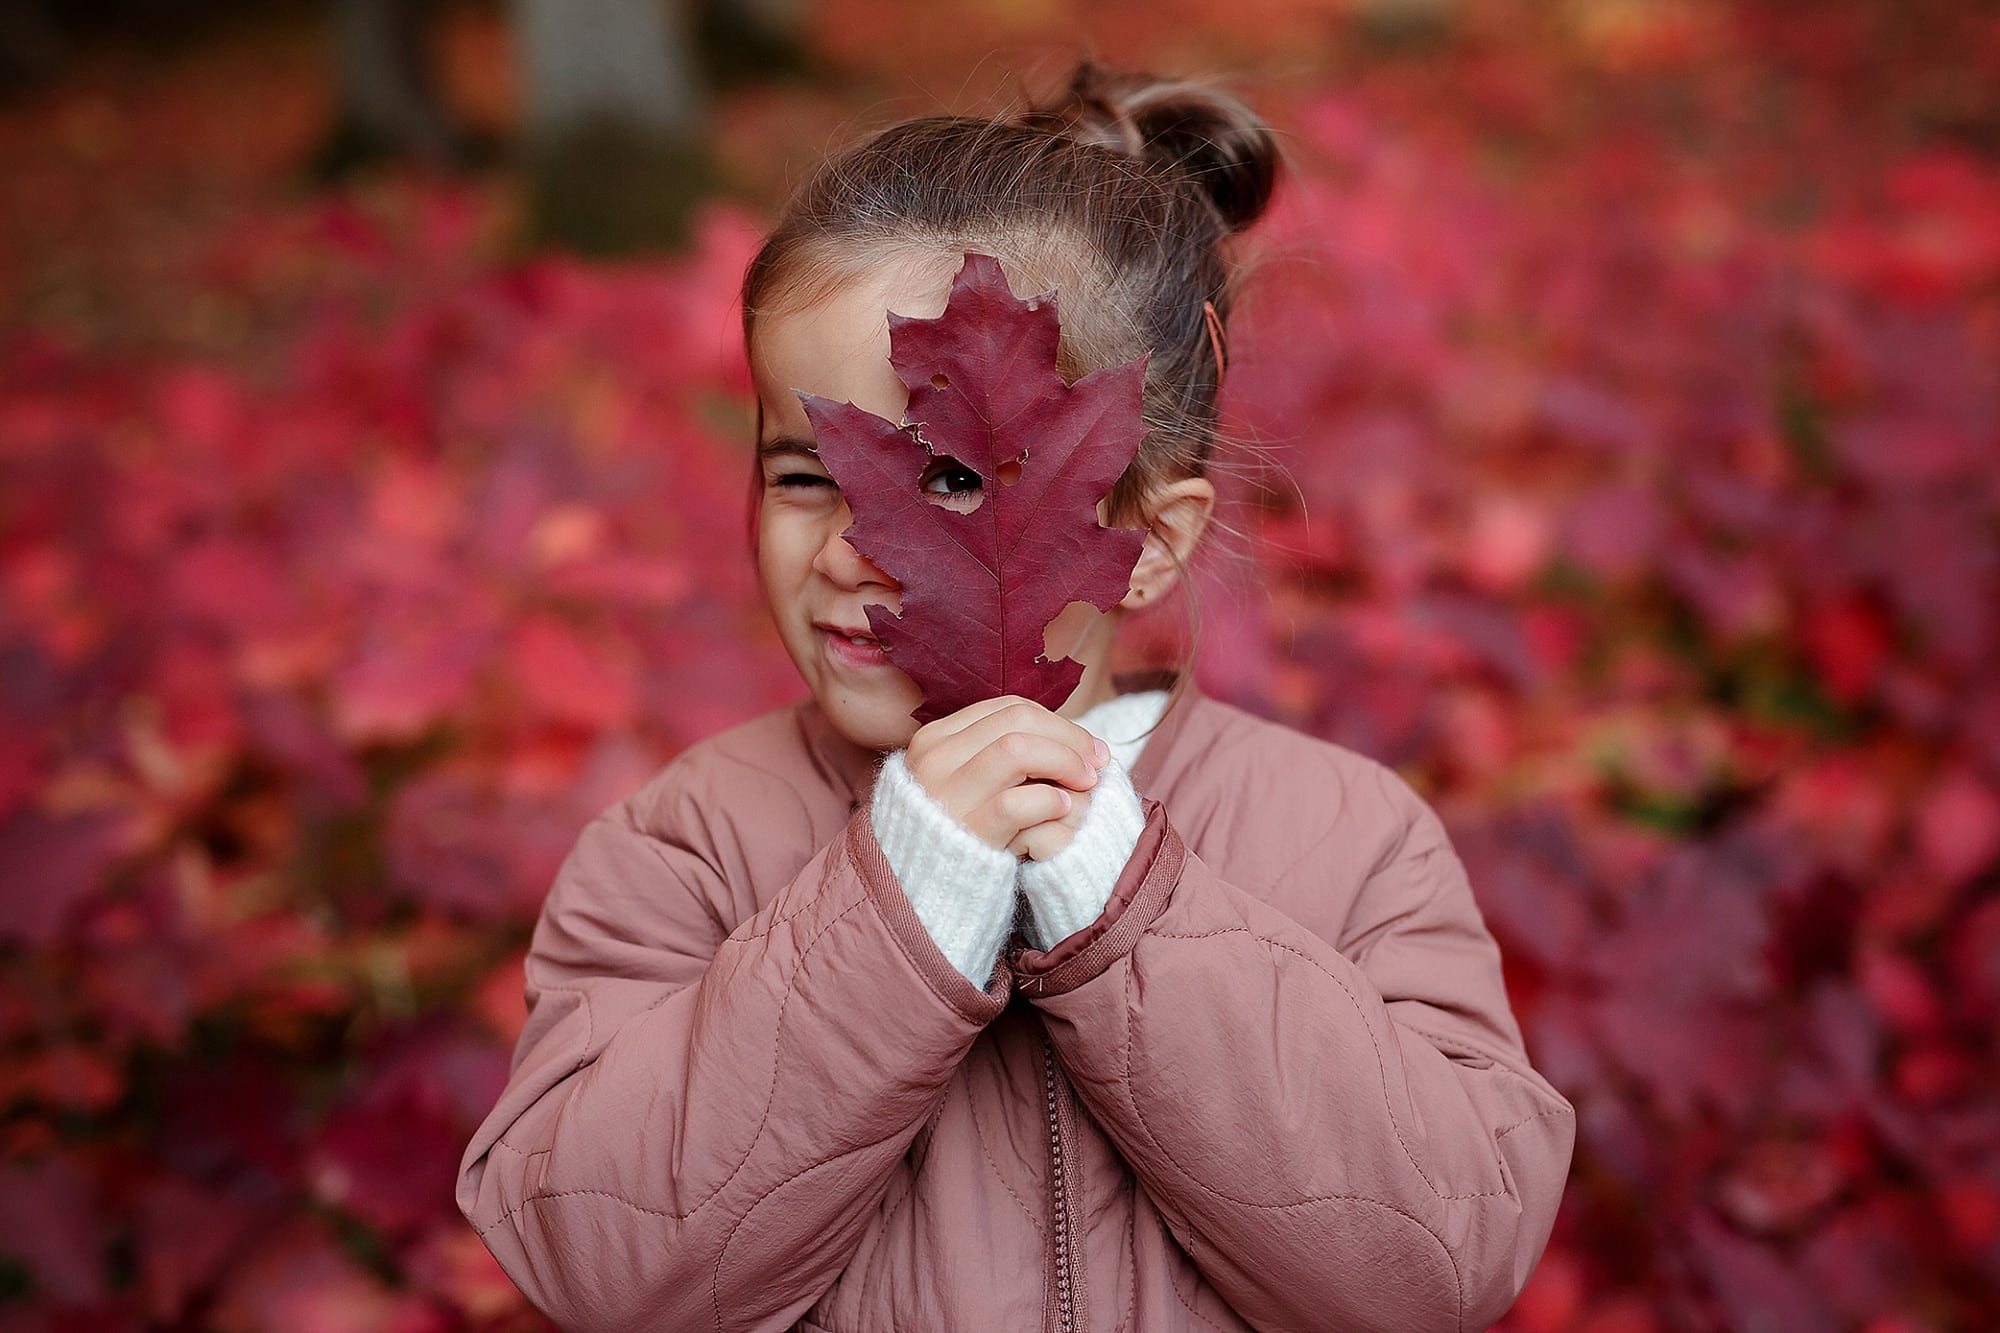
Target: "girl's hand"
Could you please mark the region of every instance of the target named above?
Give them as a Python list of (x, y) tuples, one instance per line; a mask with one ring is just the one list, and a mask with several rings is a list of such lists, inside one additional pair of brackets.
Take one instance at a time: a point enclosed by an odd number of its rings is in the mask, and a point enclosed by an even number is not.
[[(905, 750), (904, 761), (911, 775), (945, 810), (990, 847), (1044, 858), (1067, 843), (1087, 807), (1087, 798), (1078, 796), (1096, 785), (1099, 770), (1109, 759), (1109, 749), (1083, 728), (1036, 703), (1016, 696), (1004, 696), (974, 704), (919, 728)], [(1023, 833), (1031, 829), (1035, 837), (1023, 842)]]
[(1059, 818), (1023, 829), (1009, 845), (1008, 850), (1020, 857), (1039, 862), (1048, 861), (1065, 848), (1081, 829), (1090, 808), (1092, 797), (1089, 793), (1072, 794), (1072, 808)]

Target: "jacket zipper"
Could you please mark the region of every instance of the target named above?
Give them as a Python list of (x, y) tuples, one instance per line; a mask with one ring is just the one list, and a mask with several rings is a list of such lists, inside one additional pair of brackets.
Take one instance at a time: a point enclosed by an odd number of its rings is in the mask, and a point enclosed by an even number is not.
[(1081, 1303), (1081, 1280), (1074, 1263), (1077, 1240), (1070, 1179), (1073, 1169), (1059, 1106), (1059, 1075), (1051, 1038), (1044, 1034), (1042, 1046), (1046, 1114), (1050, 1145), (1053, 1212), (1052, 1244), (1053, 1250), (1054, 1299), (1050, 1333), (1077, 1333), (1077, 1309)]

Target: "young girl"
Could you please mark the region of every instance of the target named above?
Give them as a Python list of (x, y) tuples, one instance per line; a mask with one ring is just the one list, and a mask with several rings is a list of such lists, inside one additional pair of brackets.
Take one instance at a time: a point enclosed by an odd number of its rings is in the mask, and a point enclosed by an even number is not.
[[(585, 830), (548, 897), (527, 962), (528, 1016), (506, 1090), (466, 1152), (457, 1198), (507, 1272), (557, 1323), (582, 1330), (1074, 1330), (1479, 1329), (1504, 1312), (1537, 1260), (1555, 1215), (1572, 1143), (1571, 1109), (1529, 1066), (1502, 987), (1498, 958), (1438, 818), (1397, 776), (1370, 760), (1162, 682), (1108, 675), (1118, 623), (1166, 596), (1201, 538), (1214, 494), (1204, 474), (1223, 364), (1224, 242), (1263, 211), (1275, 177), (1273, 136), (1239, 101), (1189, 85), (1083, 67), (1060, 102), (992, 121), (926, 117), (889, 128), (824, 162), (793, 198), (746, 276), (744, 325), (760, 408), (755, 550), (764, 595), (811, 698), (697, 745)], [(968, 250), (997, 256), (1018, 295), (1058, 290), (1065, 377), (1149, 355), (1144, 403), (1150, 436), (1105, 506), (1107, 521), (1147, 532), (1125, 602), (1076, 631), (1083, 681), (1060, 710), (997, 698), (917, 727), (918, 690), (870, 636), (864, 605), (896, 606), (898, 586), (843, 539), (850, 511), (815, 451), (797, 389), (900, 420), (908, 396), (889, 363), (886, 312), (935, 317)], [(922, 485), (947, 500), (980, 482), (941, 459)]]

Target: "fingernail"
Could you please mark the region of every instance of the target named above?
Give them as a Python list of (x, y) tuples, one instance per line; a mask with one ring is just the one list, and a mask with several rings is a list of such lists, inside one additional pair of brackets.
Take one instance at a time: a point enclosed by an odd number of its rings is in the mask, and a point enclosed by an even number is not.
[(1064, 807), (1064, 813), (1067, 814), (1073, 807), (1073, 799), (1068, 792), (1058, 789), (1063, 801)]
[(1108, 747), (1102, 739), (1093, 737), (1093, 745), (1096, 757), (1096, 763), (1100, 768), (1109, 762), (1111, 755)]

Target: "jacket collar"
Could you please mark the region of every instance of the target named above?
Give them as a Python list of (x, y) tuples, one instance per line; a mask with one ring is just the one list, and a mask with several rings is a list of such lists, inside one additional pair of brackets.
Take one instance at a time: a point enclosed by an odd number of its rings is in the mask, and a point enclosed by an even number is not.
[[(855, 744), (836, 731), (811, 697), (798, 704), (799, 720), (811, 755), (825, 782), (848, 797), (850, 808), (857, 808), (870, 795), (883, 753)], [(1187, 721), (1204, 697), (1192, 677), (1182, 683), (1178, 697), (1173, 698), (1145, 747), (1131, 775), (1135, 787), (1144, 792), (1159, 773)], [(1113, 676), (1114, 690), (1119, 694), (1175, 687), (1179, 675), (1171, 669), (1124, 671)]]

